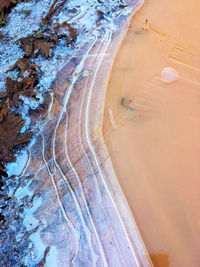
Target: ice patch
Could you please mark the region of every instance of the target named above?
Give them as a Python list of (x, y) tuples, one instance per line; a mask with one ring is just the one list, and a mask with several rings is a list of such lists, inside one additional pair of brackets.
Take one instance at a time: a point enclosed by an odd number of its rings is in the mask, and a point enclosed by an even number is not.
[(161, 78), (163, 82), (167, 83), (171, 83), (177, 80), (178, 80), (179, 76), (178, 72), (173, 68), (171, 67), (165, 67), (162, 72), (161, 74)]
[(25, 167), (27, 163), (28, 159), (28, 154), (26, 150), (24, 150), (26, 149), (22, 150), (19, 156), (17, 156), (16, 162), (10, 163), (8, 163), (6, 167), (7, 169), (7, 173), (9, 176), (16, 175), (20, 175), (23, 170)]
[(46, 261), (45, 267), (53, 267), (57, 266), (57, 254), (58, 254), (56, 246), (51, 246), (50, 250), (47, 256)]

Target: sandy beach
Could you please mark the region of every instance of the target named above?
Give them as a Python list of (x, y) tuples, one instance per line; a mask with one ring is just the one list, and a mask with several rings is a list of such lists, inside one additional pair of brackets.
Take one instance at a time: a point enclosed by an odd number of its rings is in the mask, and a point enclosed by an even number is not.
[[(198, 267), (200, 263), (200, 258), (199, 254), (200, 246), (199, 236), (200, 232), (200, 198), (199, 191), (200, 181), (199, 176), (200, 146), (199, 142), (200, 132), (200, 107), (199, 103), (200, 91), (200, 82), (199, 78), (200, 70), (200, 49), (199, 45), (200, 37), (199, 30), (200, 26), (199, 17), (200, 4), (198, 0), (185, 1), (178, 0), (160, 1), (156, 0), (152, 1), (147, 0), (143, 6), (132, 19), (128, 32), (116, 56), (107, 91), (104, 118), (104, 139), (110, 154), (114, 169), (127, 199), (145, 244), (155, 266), (189, 266)], [(173, 68), (178, 75), (178, 80), (171, 83), (165, 83), (161, 78), (161, 73), (165, 67)]]

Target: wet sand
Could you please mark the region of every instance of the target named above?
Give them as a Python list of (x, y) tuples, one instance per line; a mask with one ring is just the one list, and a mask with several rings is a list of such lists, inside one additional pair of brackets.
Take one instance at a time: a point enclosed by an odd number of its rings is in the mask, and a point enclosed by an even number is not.
[[(200, 141), (200, 45), (200, 27), (199, 16), (200, 4), (198, 0), (185, 1), (178, 0), (160, 1), (156, 0), (152, 1), (147, 1), (132, 20), (128, 33), (115, 59), (107, 91), (105, 107), (104, 126), (103, 130), (105, 142), (108, 148), (116, 174), (127, 199), (147, 249), (151, 256), (155, 266), (200, 266), (200, 242), (199, 238), (200, 230), (200, 195), (199, 191), (200, 185)], [(161, 81), (161, 71), (167, 66), (174, 68), (179, 74), (179, 79), (173, 83), (167, 84)], [(142, 29), (147, 18), (149, 25), (149, 30)]]

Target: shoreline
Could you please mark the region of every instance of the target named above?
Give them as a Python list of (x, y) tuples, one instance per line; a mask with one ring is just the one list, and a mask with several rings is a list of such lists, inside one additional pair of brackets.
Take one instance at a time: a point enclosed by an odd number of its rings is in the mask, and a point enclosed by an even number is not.
[[(138, 231), (131, 218), (131, 214), (113, 171), (109, 156), (103, 142), (102, 133), (103, 107), (105, 96), (107, 77), (113, 61), (113, 57), (127, 28), (127, 24), (133, 10), (139, 8), (141, 0), (127, 0), (128, 6), (122, 5), (120, 1), (105, 2), (89, 0), (86, 5), (81, 5), (82, 1), (52, 1), (52, 5), (48, 8), (49, 2), (44, 0), (40, 9), (39, 2), (37, 7), (30, 11), (23, 9), (29, 16), (25, 17), (21, 14), (22, 8), (34, 5), (35, 1), (20, 4), (13, 8), (2, 31), (8, 37), (1, 47), (3, 52), (2, 57), (5, 63), (9, 56), (14, 61), (17, 56), (17, 62), (9, 62), (10, 66), (2, 64), (3, 73), (9, 68), (11, 77), (15, 71), (14, 67), (23, 69), (27, 56), (33, 56), (34, 68), (40, 65), (43, 72), (37, 88), (42, 96), (36, 106), (30, 101), (25, 102), (25, 107), (22, 112), (31, 128), (35, 134), (29, 146), (23, 149), (23, 156), (17, 156), (17, 161), (9, 165), (7, 170), (10, 177), (6, 181), (5, 191), (10, 197), (2, 196), (7, 202), (3, 209), (4, 228), (2, 232), (3, 239), (1, 249), (6, 255), (0, 260), (3, 265), (11, 263), (18, 265), (43, 264), (56, 266), (67, 265), (136, 266), (151, 266), (147, 253)], [(26, 240), (20, 253), (16, 256), (16, 247), (22, 239)], [(48, 37), (46, 32), (52, 33), (51, 25), (56, 30), (63, 33)], [(20, 49), (14, 39), (23, 41), (24, 53)], [(33, 26), (39, 29), (37, 34), (33, 33)], [(11, 53), (16, 50), (21, 51), (20, 55)], [(2, 76), (0, 80), (3, 84), (6, 78)], [(14, 245), (8, 250), (10, 242)], [(13, 235), (13, 229), (19, 234)], [(26, 75), (25, 69), (20, 73)], [(9, 49), (8, 57), (4, 56)], [(47, 21), (49, 26), (43, 27)], [(8, 212), (12, 206), (12, 213)]]
[[(129, 244), (129, 250), (131, 247), (132, 255), (135, 259), (134, 262), (129, 260), (130, 256), (126, 255), (126, 264), (141, 266), (152, 266), (152, 264), (134, 220), (120, 187), (114, 172), (112, 166), (106, 146), (104, 144), (102, 130), (103, 114), (106, 89), (110, 74), (107, 70), (111, 70), (110, 62), (114, 62), (109, 59), (113, 57), (112, 55), (117, 53), (119, 47), (119, 43), (121, 44), (126, 34), (126, 30), (122, 30), (120, 34), (115, 36), (111, 43), (102, 54), (101, 58), (106, 60), (97, 66), (97, 71), (90, 80), (89, 78), (86, 85), (89, 90), (84, 94), (81, 106), (80, 114), (81, 118), (86, 116), (86, 126), (82, 124), (80, 130), (82, 134), (86, 129), (86, 136), (88, 135), (89, 140), (85, 140), (84, 135), (82, 141), (86, 151), (88, 148), (88, 143), (94, 158), (94, 165), (97, 164), (96, 179), (101, 187), (106, 189), (107, 193), (103, 196), (105, 204), (111, 201), (120, 219), (120, 222)], [(114, 220), (115, 214), (112, 219), (112, 212), (109, 207), (108, 212), (115, 234), (118, 230), (120, 233), (119, 226)], [(128, 30), (129, 23), (131, 19), (141, 6), (138, 7), (125, 24), (124, 28)], [(90, 61), (86, 60), (85, 67), (91, 69)], [(107, 78), (101, 79), (101, 76), (108, 72)], [(121, 238), (120, 244), (121, 250), (123, 242)], [(99, 85), (101, 85), (101, 94), (99, 91)], [(106, 56), (104, 56), (105, 51), (108, 51)], [(73, 102), (73, 95), (72, 100)]]

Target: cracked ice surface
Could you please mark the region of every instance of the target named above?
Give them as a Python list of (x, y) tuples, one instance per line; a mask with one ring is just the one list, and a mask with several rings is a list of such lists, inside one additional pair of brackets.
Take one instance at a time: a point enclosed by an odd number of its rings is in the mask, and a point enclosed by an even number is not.
[[(80, 32), (73, 48), (67, 47), (62, 38), (51, 52), (52, 57), (47, 59), (39, 55), (31, 61), (40, 66), (43, 73), (38, 86), (39, 101), (35, 102), (23, 97), (24, 104), (21, 111), (26, 123), (22, 132), (30, 127), (36, 133), (28, 148), (22, 150), (15, 163), (8, 164), (7, 168), (9, 176), (6, 180), (5, 191), (9, 198), (0, 206), (6, 220), (7, 229), (2, 231), (0, 250), (0, 266), (134, 266), (138, 264), (116, 209), (106, 181), (109, 174), (102, 162), (107, 156), (98, 138), (93, 133), (94, 125), (98, 124), (98, 117), (97, 110), (101, 109), (103, 94), (105, 88), (102, 77), (106, 77), (110, 69), (114, 54), (119, 44), (120, 33), (125, 26), (128, 18), (141, 4), (141, 0), (132, 0), (125, 2), (129, 7), (119, 8), (120, 0), (103, 1), (89, 0), (69, 0), (63, 6), (53, 17), (53, 22), (68, 22)], [(0, 50), (0, 73), (5, 73), (19, 58), (23, 57), (23, 51), (14, 42), (37, 31), (42, 17), (46, 15), (53, 0), (31, 1), (17, 5), (8, 16), (8, 24), (0, 32), (5, 38), (1, 43)], [(30, 109), (35, 110), (45, 103), (45, 113), (30, 116)], [(20, 9), (32, 10), (29, 16), (17, 13)], [(4, 90), (5, 78), (1, 74), (0, 81), (0, 90)], [(104, 12), (104, 18), (99, 21), (98, 10)], [(15, 74), (14, 70), (8, 75)]]

